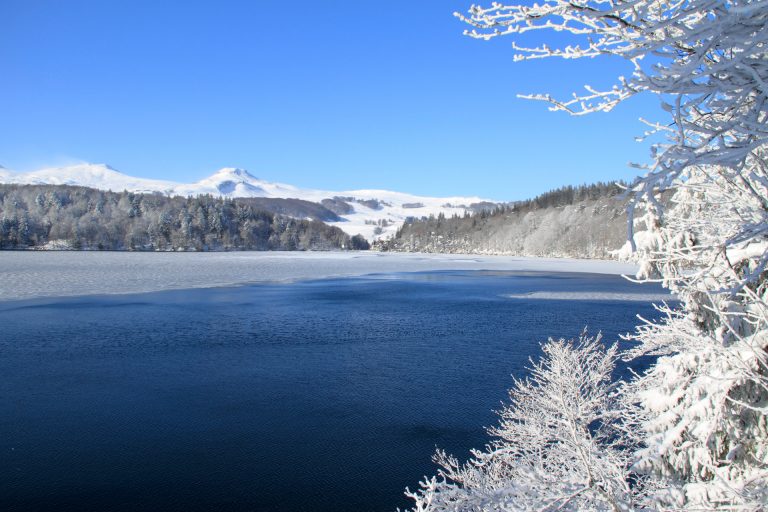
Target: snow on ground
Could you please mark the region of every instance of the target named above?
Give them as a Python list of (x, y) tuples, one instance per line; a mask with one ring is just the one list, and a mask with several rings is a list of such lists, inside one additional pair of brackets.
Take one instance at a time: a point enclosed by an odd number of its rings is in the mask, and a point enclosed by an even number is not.
[(320, 203), (323, 199), (342, 198), (352, 208), (352, 212), (340, 214), (342, 221), (331, 223), (351, 235), (361, 234), (369, 240), (390, 237), (407, 218), (443, 214), (447, 216), (463, 215), (473, 203), (490, 202), (480, 197), (428, 197), (384, 190), (330, 191), (298, 188), (291, 185), (270, 182), (256, 178), (246, 170), (234, 168), (223, 168), (207, 178), (191, 184), (131, 177), (121, 173), (104, 164), (80, 164), (65, 167), (51, 168), (25, 173), (15, 173), (0, 169), (0, 183), (78, 185), (104, 190), (121, 191), (125, 190), (144, 193), (158, 192), (168, 195), (193, 196), (204, 194), (227, 197), (257, 197), (299, 199)]
[(450, 270), (479, 270), (600, 273), (605, 274), (634, 274), (637, 270), (635, 265), (613, 261), (534, 258), (503, 256), (482, 256), (472, 257), (441, 254), (358, 252), (239, 252), (217, 253), (172, 253), (0, 251), (0, 302), (24, 299), (101, 294), (134, 293), (165, 290), (227, 286), (261, 282), (280, 282), (385, 273)]

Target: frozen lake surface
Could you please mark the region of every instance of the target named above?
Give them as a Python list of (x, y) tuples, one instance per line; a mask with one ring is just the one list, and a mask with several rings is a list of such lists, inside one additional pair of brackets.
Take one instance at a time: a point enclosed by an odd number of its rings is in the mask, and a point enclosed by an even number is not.
[(238, 252), (220, 253), (71, 252), (0, 251), (0, 301), (45, 297), (144, 292), (179, 289), (219, 287), (262, 282), (278, 282), (336, 277), (362, 276), (367, 274), (456, 270), (540, 271), (555, 272), (583, 272), (603, 274), (634, 274), (636, 265), (612, 261), (462, 255), (362, 252)]

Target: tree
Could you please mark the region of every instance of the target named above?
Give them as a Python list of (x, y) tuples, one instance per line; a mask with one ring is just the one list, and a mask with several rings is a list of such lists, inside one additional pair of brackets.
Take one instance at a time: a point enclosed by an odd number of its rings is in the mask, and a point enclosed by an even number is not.
[(583, 334), (577, 343), (553, 340), (544, 344), (542, 361), (532, 365), (528, 379), (516, 380), (510, 393), (511, 403), (500, 411), (501, 423), (489, 432), (496, 438), (484, 451), (474, 450), (470, 461), (462, 466), (454, 457), (438, 452), (434, 460), (442, 467), (438, 477), (425, 480), (419, 493), (406, 493), (416, 501), (415, 511), (496, 510), (604, 510), (621, 511), (632, 507), (632, 494), (629, 484), (629, 453), (617, 444), (616, 385), (610, 382), (618, 346), (603, 349), (599, 337), (591, 338)]
[(638, 240), (638, 252), (644, 264), (640, 271), (645, 277), (657, 275), (683, 301), (682, 311), (663, 306), (664, 322), (641, 326), (634, 338), (641, 343), (629, 357), (648, 353), (659, 357), (657, 364), (629, 387), (628, 398), (643, 405), (641, 409), (630, 409), (638, 426), (632, 433), (646, 445), (636, 455), (636, 465), (661, 481), (653, 500), (659, 508), (697, 507), (703, 509), (718, 509), (726, 507), (757, 508), (768, 502), (768, 323), (765, 264), (767, 244), (764, 235), (752, 233), (768, 225), (762, 198), (768, 197), (763, 170), (753, 168), (747, 180), (730, 180), (732, 170), (716, 166), (692, 166), (684, 171), (685, 180), (679, 184), (662, 222), (648, 216), (655, 227)]
[[(633, 73), (605, 91), (587, 87), (584, 93), (562, 101), (545, 94), (528, 96), (575, 115), (608, 110), (639, 92), (656, 94), (669, 118), (667, 123), (651, 122), (649, 134), (666, 133), (667, 140), (652, 147), (653, 162), (641, 167), (646, 172), (629, 187), (631, 201), (628, 250), (640, 263), (639, 280), (658, 280), (678, 296), (683, 307), (675, 309), (662, 305), (663, 321), (642, 324), (631, 339), (639, 344), (626, 358), (648, 353), (658, 357), (656, 364), (621, 392), (625, 421), (622, 436), (631, 449), (632, 469), (646, 475), (648, 485), (632, 487), (637, 503), (654, 509), (761, 510), (768, 500), (768, 250), (768, 7), (764, 0), (549, 0), (529, 6), (494, 3), (488, 8), (474, 6), (460, 18), (474, 27), (467, 34), (482, 39), (513, 35), (516, 59), (618, 57), (630, 63)], [(556, 31), (569, 35), (560, 46), (526, 46), (520, 42), (527, 32)], [(666, 212), (659, 196), (672, 189), (671, 207)], [(493, 509), (479, 495), (472, 507)], [(634, 209), (639, 206), (643, 214), (634, 221)], [(635, 234), (638, 225), (646, 231)]]

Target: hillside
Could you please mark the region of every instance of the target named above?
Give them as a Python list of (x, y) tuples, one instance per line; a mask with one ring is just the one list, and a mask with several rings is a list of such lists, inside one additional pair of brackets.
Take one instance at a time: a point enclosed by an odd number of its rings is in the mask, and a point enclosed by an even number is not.
[(621, 189), (615, 185), (599, 183), (594, 185), (578, 187), (564, 187), (533, 199), (499, 207), (491, 212), (481, 212), (475, 215), (447, 217), (442, 215), (420, 220), (411, 219), (402, 226), (393, 238), (376, 244), (376, 248), (385, 251), (444, 253), (500, 254), (530, 256), (593, 258), (609, 258), (611, 251), (620, 248), (626, 240), (627, 230), (626, 202), (619, 197)]
[(477, 197), (429, 197), (385, 190), (356, 190), (336, 191), (305, 189), (286, 184), (272, 182), (257, 178), (244, 169), (224, 168), (201, 180), (188, 184), (127, 176), (105, 164), (78, 164), (64, 167), (47, 168), (25, 173), (20, 173), (0, 168), (0, 183), (13, 184), (62, 185), (82, 186), (107, 191), (125, 191), (144, 194), (159, 193), (166, 196), (193, 197), (203, 195), (226, 198), (258, 198), (262, 207), (265, 201), (273, 200), (272, 206), (285, 208), (281, 213), (300, 219), (322, 220), (339, 228), (351, 236), (360, 234), (370, 241), (391, 237), (406, 218), (443, 214), (448, 216), (459, 215), (494, 207), (496, 203)]
[[(367, 249), (369, 245), (361, 235), (351, 237), (340, 229), (316, 220), (303, 220), (265, 210), (265, 205), (277, 210), (302, 208), (302, 202), (273, 199), (227, 199), (206, 195), (195, 197), (168, 197), (158, 194), (117, 193), (66, 185), (0, 185), (0, 249), (76, 249), (111, 250), (314, 250)], [(330, 217), (336, 214), (310, 202), (305, 208), (325, 210)]]

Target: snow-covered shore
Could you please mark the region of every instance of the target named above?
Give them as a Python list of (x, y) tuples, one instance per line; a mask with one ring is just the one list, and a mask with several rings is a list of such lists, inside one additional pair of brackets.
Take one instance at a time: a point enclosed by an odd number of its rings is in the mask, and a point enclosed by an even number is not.
[(440, 254), (358, 252), (254, 252), (202, 253), (92, 252), (58, 252), (0, 251), (0, 301), (99, 294), (136, 293), (165, 290), (227, 286), (260, 282), (281, 282), (386, 273), (451, 270), (478, 270), (600, 273), (605, 274), (635, 274), (636, 265), (613, 261)]

